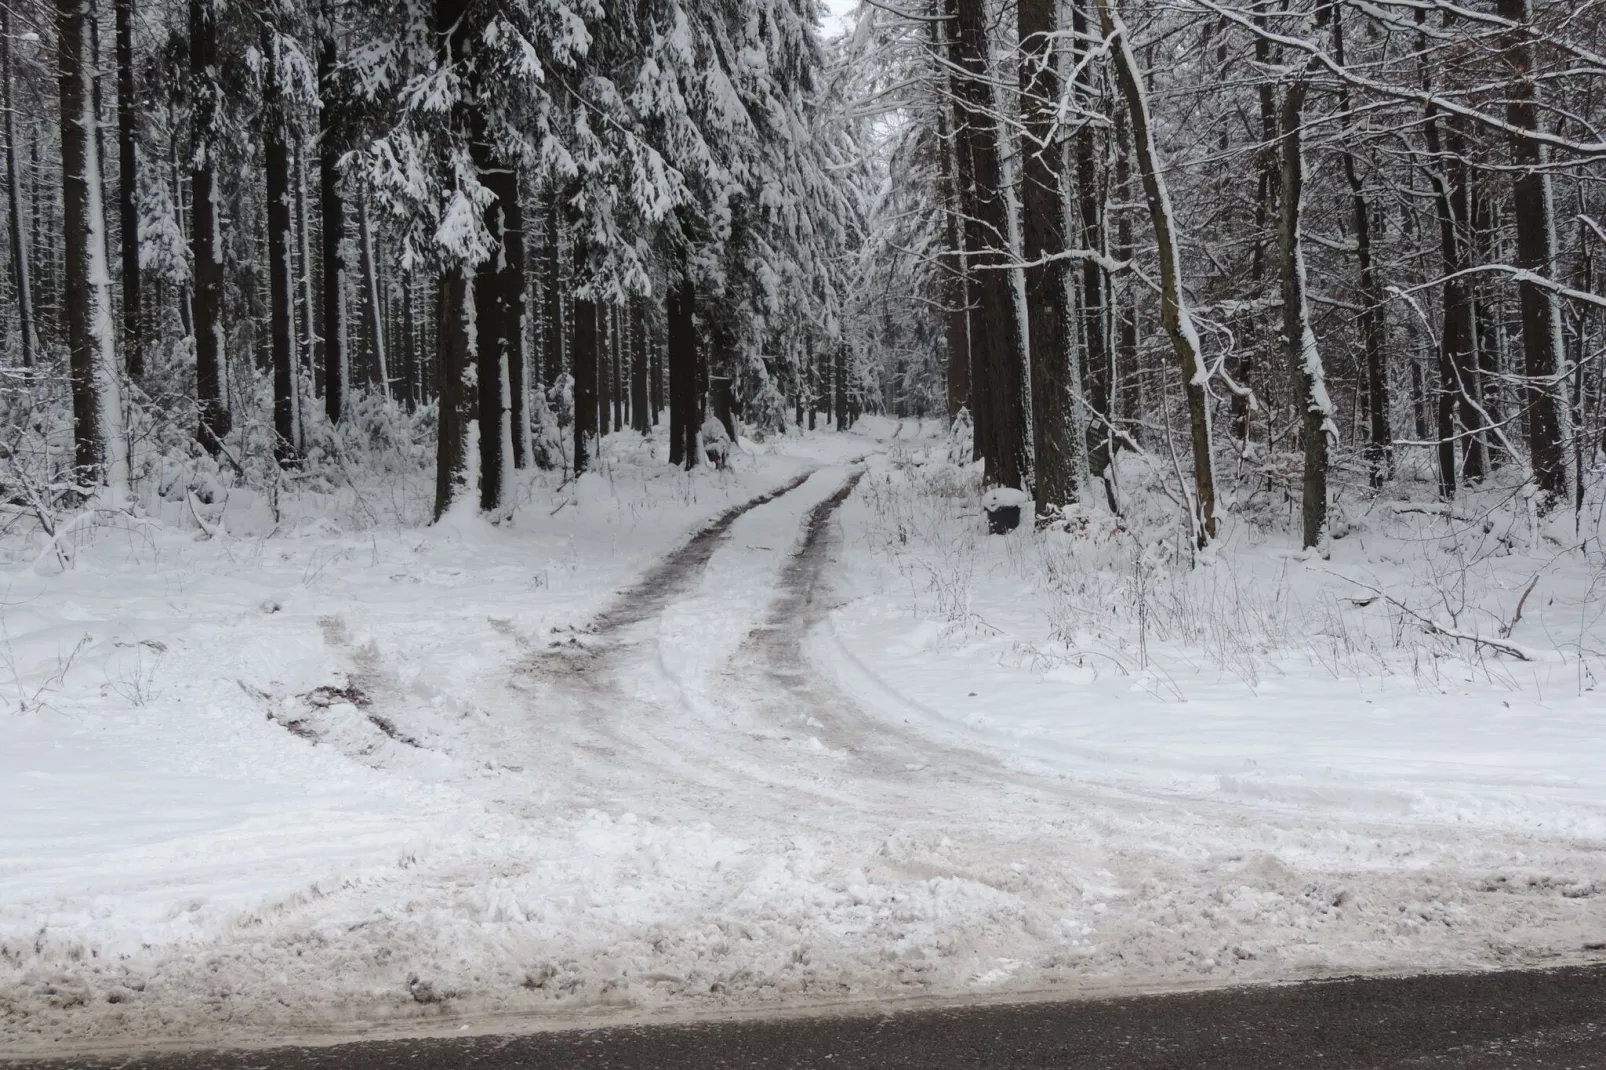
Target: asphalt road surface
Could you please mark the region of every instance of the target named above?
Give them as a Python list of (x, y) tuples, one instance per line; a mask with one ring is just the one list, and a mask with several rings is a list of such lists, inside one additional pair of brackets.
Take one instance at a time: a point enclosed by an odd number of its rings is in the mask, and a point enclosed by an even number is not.
[(973, 1070), (1152, 1070), (1297, 1070), (1301, 1068), (1466, 1068), (1470, 1070), (1551, 1070), (1606, 1067), (1606, 965), (1552, 970), (1318, 982), (1292, 986), (1091, 1001), (980, 1006), (856, 1016), (713, 1022), (510, 1035), (371, 1041), (327, 1046), (64, 1059), (22, 1064), (32, 1067), (137, 1070), (616, 1070)]

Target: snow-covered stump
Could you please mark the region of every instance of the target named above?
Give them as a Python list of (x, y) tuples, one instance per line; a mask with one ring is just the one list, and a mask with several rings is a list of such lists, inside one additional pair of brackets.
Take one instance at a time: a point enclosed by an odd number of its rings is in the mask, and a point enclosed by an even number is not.
[(989, 534), (996, 535), (1008, 534), (1019, 526), (1022, 509), (1031, 498), (1022, 491), (1014, 488), (999, 487), (988, 490), (983, 496), (982, 505), (987, 518)]

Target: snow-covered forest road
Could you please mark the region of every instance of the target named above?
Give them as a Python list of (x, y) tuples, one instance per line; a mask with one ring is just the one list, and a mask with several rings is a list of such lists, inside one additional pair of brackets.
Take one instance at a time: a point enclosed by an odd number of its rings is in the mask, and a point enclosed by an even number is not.
[[(15, 590), (7, 624), (24, 670), (87, 628), (88, 644), (32, 711), (8, 717), (0, 771), (21, 806), (0, 835), (0, 1039), (15, 1050), (125, 1044), (158, 1037), (212, 1041), (424, 1028), (532, 1014), (549, 1023), (1028, 993), (1125, 992), (1352, 973), (1598, 961), (1606, 931), (1606, 861), (1589, 784), (1518, 821), (1442, 809), (1466, 784), (1411, 807), (1359, 774), (1345, 791), (1248, 791), (1202, 776), (1135, 777), (1089, 743), (1068, 761), (1052, 741), (997, 732), (1043, 679), (922, 640), (922, 613), (873, 537), (886, 520), (887, 474), (910, 460), (904, 425), (868, 420), (866, 434), (790, 441), (750, 457), (736, 472), (638, 483), (628, 463), (582, 482), (570, 507), (508, 530), (470, 525), (355, 537), (319, 526), (297, 538), (178, 540), (106, 549), (51, 582), (49, 603)], [(1101, 717), (1109, 735), (1153, 703), (1139, 693), (1130, 705), (1064, 706), (1065, 717)], [(1264, 754), (1267, 735), (1242, 734), (1229, 719), (1214, 730), (1223, 749)], [(946, 689), (990, 713), (967, 724), (925, 693)], [(1207, 736), (1220, 710), (1204, 702), (1192, 713)]]

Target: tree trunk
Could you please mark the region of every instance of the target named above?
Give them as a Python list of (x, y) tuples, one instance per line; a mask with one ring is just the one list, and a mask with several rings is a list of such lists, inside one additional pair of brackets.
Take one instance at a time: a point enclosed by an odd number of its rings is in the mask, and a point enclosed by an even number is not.
[(75, 459), (79, 481), (107, 487), (109, 504), (120, 507), (128, 501), (130, 479), (126, 438), (123, 433), (120, 370), (118, 366), (97, 138), (93, 132), (97, 119), (93, 103), (92, 50), (89, 20), (90, 0), (57, 0), (59, 87), (69, 374), (74, 420)]
[[(1137, 421), (1141, 378), (1138, 355), (1138, 338), (1137, 301), (1132, 272), (1128, 269), (1124, 274), (1126, 279), (1120, 299), (1115, 301), (1114, 326), (1116, 376), (1112, 384), (1111, 420)], [(1125, 206), (1133, 202), (1130, 154), (1123, 115), (1117, 110), (1115, 131), (1116, 153), (1114, 181), (1119, 204)], [(1134, 239), (1131, 208), (1123, 207), (1116, 212), (1114, 259), (1124, 263), (1130, 262), (1134, 254)]]
[(624, 408), (628, 387), (625, 376), (626, 358), (629, 342), (625, 312), (621, 306), (615, 305), (611, 308), (612, 332), (612, 344), (610, 348), (610, 389), (612, 408), (613, 432), (618, 433), (624, 429)]
[(837, 400), (834, 407), (837, 412), (837, 431), (846, 431), (851, 425), (848, 419), (848, 344), (844, 342), (837, 342), (837, 365), (832, 376), (832, 380), (837, 388)]
[(139, 264), (136, 137), (137, 115), (132, 39), (133, 0), (115, 0), (119, 151), (119, 194), (125, 361), (128, 375), (136, 378), (144, 375), (141, 311), (141, 282)]
[[(330, 423), (337, 423), (344, 417), (349, 376), (349, 334), (346, 310), (345, 213), (338, 167), (341, 151), (336, 101), (337, 54), (330, 0), (324, 0), (324, 22), (319, 49), (320, 120), (319, 153), (319, 183), (321, 218), (320, 248), (322, 264), (322, 344), (326, 413)], [(437, 352), (445, 353), (447, 347), (437, 338)]]
[(660, 422), (662, 413), (665, 408), (665, 382), (666, 372), (665, 365), (666, 355), (664, 346), (654, 339), (649, 347), (649, 388), (652, 425), (657, 426)]
[(1057, 29), (1055, 0), (1019, 0), (1017, 7), (1020, 62), (1022, 140), (1021, 207), (1026, 290), (1034, 456), (1034, 496), (1039, 520), (1054, 518), (1060, 508), (1077, 500), (1072, 385), (1072, 344), (1065, 261), (1047, 259), (1065, 251), (1064, 200), (1061, 179), (1063, 153), (1055, 137), (1060, 92), (1053, 41)]
[[(1112, 386), (1115, 372), (1109, 340), (1107, 311), (1109, 283), (1106, 267), (1091, 259), (1084, 259), (1081, 266), (1082, 334), (1084, 347), (1083, 376), (1091, 417), (1087, 425), (1088, 470), (1094, 475), (1103, 476), (1114, 453), (1114, 438), (1110, 427)], [(1100, 251), (1104, 244), (1103, 212), (1096, 171), (1097, 131), (1093, 122), (1083, 121), (1076, 135), (1076, 194), (1081, 226), (1081, 245), (1089, 251)], [(1091, 46), (1087, 43), (1091, 20), (1092, 0), (1079, 0), (1072, 9), (1077, 61), (1090, 59)], [(1076, 80), (1076, 97), (1081, 107), (1091, 112), (1096, 108), (1089, 66), (1081, 68)]]
[[(295, 176), (295, 204), (300, 272), (298, 280), (302, 307), (300, 345), (298, 363), (296, 392), (299, 410), (302, 403), (300, 379), (304, 376), (310, 381), (313, 373), (316, 344), (316, 314), (310, 234), (309, 204), (306, 179), (305, 138), (297, 137), (294, 160)], [(301, 414), (300, 431), (302, 438), (297, 444), (298, 448), (305, 449), (305, 414)]]
[(0, 111), (3, 115), (7, 177), (7, 200), (11, 223), (11, 257), (19, 324), (22, 368), (32, 368), (39, 347), (34, 312), (28, 226), (23, 217), (20, 173), (17, 158), (11, 35), (9, 3), (0, 3)]
[[(1343, 154), (1345, 176), (1351, 191), (1351, 220), (1355, 230), (1362, 309), (1358, 317), (1364, 355), (1363, 373), (1365, 380), (1369, 425), (1366, 453), (1371, 487), (1377, 488), (1394, 475), (1394, 453), (1390, 416), (1385, 328), (1385, 293), (1377, 275), (1373, 257), (1371, 211), (1353, 151), (1349, 147), (1355, 140), (1352, 131)], [(1343, 6), (1334, 3), (1330, 9), (1336, 62), (1341, 68), (1346, 65), (1343, 31)], [(1353, 110), (1348, 82), (1340, 82), (1340, 106), (1346, 114)]]
[(373, 247), (374, 243), (366, 196), (359, 190), (358, 205), (360, 254), (364, 285), (364, 311), (371, 350), (373, 379), (382, 399), (390, 399), (390, 373), (387, 356), (381, 298), (381, 284)]
[(223, 313), (224, 283), (217, 189), (217, 141), (219, 137), (220, 88), (214, 80), (217, 68), (215, 8), (209, 0), (189, 0), (190, 72), (195, 143), (191, 158), (191, 189), (192, 211), (191, 245), (194, 279), (192, 300), (199, 416), (198, 441), (215, 456), (232, 425), (224, 390), (225, 360)]
[(697, 347), (694, 314), (696, 296), (693, 282), (683, 273), (671, 286), (667, 298), (669, 403), (670, 423), (670, 462), (690, 469), (697, 466), (697, 441), (700, 428), (696, 417)]
[[(1529, 446), (1535, 478), (1544, 497), (1540, 507), (1547, 510), (1564, 498), (1566, 491), (1565, 449), (1554, 380), (1559, 366), (1561, 330), (1559, 313), (1554, 294), (1538, 282), (1526, 279), (1519, 281)], [(1512, 160), (1519, 170), (1513, 180), (1513, 205), (1516, 235), (1516, 266), (1540, 278), (1550, 278), (1554, 270), (1554, 226), (1548, 175), (1543, 169), (1546, 154), (1536, 140), (1514, 133), (1511, 138)], [(1506, 34), (1504, 58), (1515, 78), (1507, 92), (1506, 117), (1508, 125), (1522, 131), (1537, 131), (1537, 91), (1534, 79), (1529, 0), (1497, 0), (1497, 12), (1516, 26)]]
[(267, 204), (267, 230), (271, 357), (274, 403), (275, 457), (281, 467), (291, 467), (299, 463), (300, 428), (297, 404), (294, 348), (295, 298), (292, 282), (292, 227), (287, 102), (283, 89), (275, 30), (264, 23), (261, 34), (264, 57), (263, 141)]
[(633, 333), (631, 399), (632, 429), (646, 436), (651, 433), (652, 419), (649, 398), (649, 352), (646, 320), (641, 299), (636, 297), (631, 304), (631, 314), (634, 326)]
[(1179, 362), (1188, 405), (1193, 460), (1194, 494), (1192, 523), (1197, 544), (1203, 549), (1215, 535), (1217, 530), (1210, 408), (1200, 344), (1184, 295), (1181, 258), (1174, 231), (1174, 219), (1167, 186), (1159, 164), (1145, 90), (1126, 27), (1107, 0), (1097, 0), (1104, 37), (1111, 42), (1115, 70), (1132, 125), (1132, 135), (1158, 251), (1160, 269), (1162, 325), (1170, 339)]
[(1326, 552), (1327, 488), (1329, 434), (1336, 436), (1332, 404), (1326, 388), (1324, 371), (1309, 313), (1306, 270), (1301, 233), (1304, 192), (1303, 106), (1308, 84), (1302, 78), (1289, 85), (1282, 110), (1280, 244), (1282, 275), (1283, 332), (1291, 377), (1297, 389), (1296, 401), (1300, 408), (1304, 458), (1302, 497), (1302, 547)]
[(543, 385), (548, 392), (557, 385), (563, 373), (563, 331), (560, 268), (560, 224), (559, 197), (555, 188), (543, 194), (542, 203), (544, 217), (541, 278), (545, 330), (543, 337)]
[[(951, 423), (961, 410), (970, 407), (970, 371), (971, 359), (968, 322), (968, 273), (955, 168), (955, 142), (950, 132), (947, 109), (938, 107), (937, 114), (938, 193), (943, 205), (946, 256), (942, 265), (946, 367), (947, 413)], [(813, 354), (811, 341), (808, 352), (805, 378), (810, 431), (814, 429)], [(934, 55), (941, 55), (941, 24), (934, 20), (929, 24)]]
[(404, 269), (401, 280), (402, 292), (403, 348), (401, 357), (402, 397), (408, 412), (415, 411), (419, 401), (419, 366), (418, 319), (416, 309), (416, 282), (414, 269)]
[(949, 0), (954, 21), (953, 60), (964, 75), (956, 79), (956, 144), (970, 158), (973, 212), (968, 213), (967, 246), (973, 253), (981, 327), (972, 331), (973, 350), (979, 350), (986, 373), (986, 399), (989, 412), (991, 449), (985, 454), (984, 479), (988, 484), (1022, 489), (1031, 457), (1024, 411), (1026, 388), (1019, 323), (1008, 264), (1011, 258), (1008, 221), (998, 144), (995, 104), (988, 73), (988, 15), (984, 0)]
[(475, 360), (475, 340), (469, 324), (473, 321), (473, 292), (467, 278), (467, 269), (453, 265), (445, 270), (440, 283), (437, 328), (438, 421), (435, 519), (439, 520), (459, 501), (467, 500), (474, 492), (475, 473), (471, 469), (469, 426), (474, 422), (475, 409), (472, 385)]
[[(573, 336), (572, 367), (574, 401), (573, 470), (577, 476), (589, 468), (588, 444), (598, 432), (598, 374), (600, 361), (598, 329), (598, 306), (591, 300), (575, 295), (572, 305)], [(575, 283), (580, 285), (587, 261), (584, 242), (577, 227), (574, 236)]]
[(482, 217), (494, 251), (475, 271), (475, 305), (480, 483), (480, 507), (485, 513), (496, 514), (507, 505), (510, 464), (517, 456), (512, 406), (515, 366), (522, 366), (524, 285), (523, 280), (522, 222), (518, 199), (518, 177), (513, 167), (494, 155), (486, 139), (485, 123), (475, 106), (470, 149), (483, 186), (495, 198), (484, 208)]
[[(1457, 155), (1460, 139), (1453, 139), (1448, 157), (1441, 145), (1436, 108), (1429, 105), (1423, 134), (1433, 163), (1430, 168), (1440, 235), (1440, 254), (1444, 281), (1442, 285), (1443, 319), (1438, 358), (1440, 384), (1438, 393), (1437, 444), (1441, 496), (1447, 501), (1455, 496), (1461, 473), (1457, 444), (1456, 415), (1459, 407), (1462, 429), (1472, 433), (1480, 424), (1467, 399), (1475, 362), (1470, 282), (1462, 273), (1467, 266), (1463, 235), (1466, 225), (1466, 164)], [(1476, 437), (1468, 433), (1465, 474), (1469, 480), (1482, 474), (1481, 455), (1476, 452)]]

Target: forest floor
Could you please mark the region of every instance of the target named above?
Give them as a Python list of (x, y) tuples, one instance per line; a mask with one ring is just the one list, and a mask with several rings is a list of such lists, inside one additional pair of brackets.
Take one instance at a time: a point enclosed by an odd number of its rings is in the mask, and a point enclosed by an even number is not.
[[(790, 437), (746, 449), (727, 472), (669, 472), (639, 446), (561, 491), (540, 483), (510, 523), (421, 526), (418, 487), (370, 488), (331, 520), (327, 502), (236, 499), (198, 531), (176, 523), (86, 533), (65, 570), (19, 546), (6, 570), (0, 649), (10, 692), (0, 731), (0, 1050), (20, 1052), (480, 1027), (488, 1021), (556, 1024), (896, 1001), (1184, 988), (1353, 973), (1573, 963), (1606, 959), (1606, 706), (1597, 691), (1603, 594), (1588, 557), (1491, 539), (1499, 555), (1425, 531), (1456, 519), (1411, 513), (1349, 520), (1330, 562), (1295, 553), (1245, 520), (1205, 568), (1182, 568), (1091, 509), (1067, 531), (984, 536), (969, 479), (913, 424), (866, 418), (854, 434)], [(1530, 572), (1537, 577), (1521, 620), (1504, 629)]]

